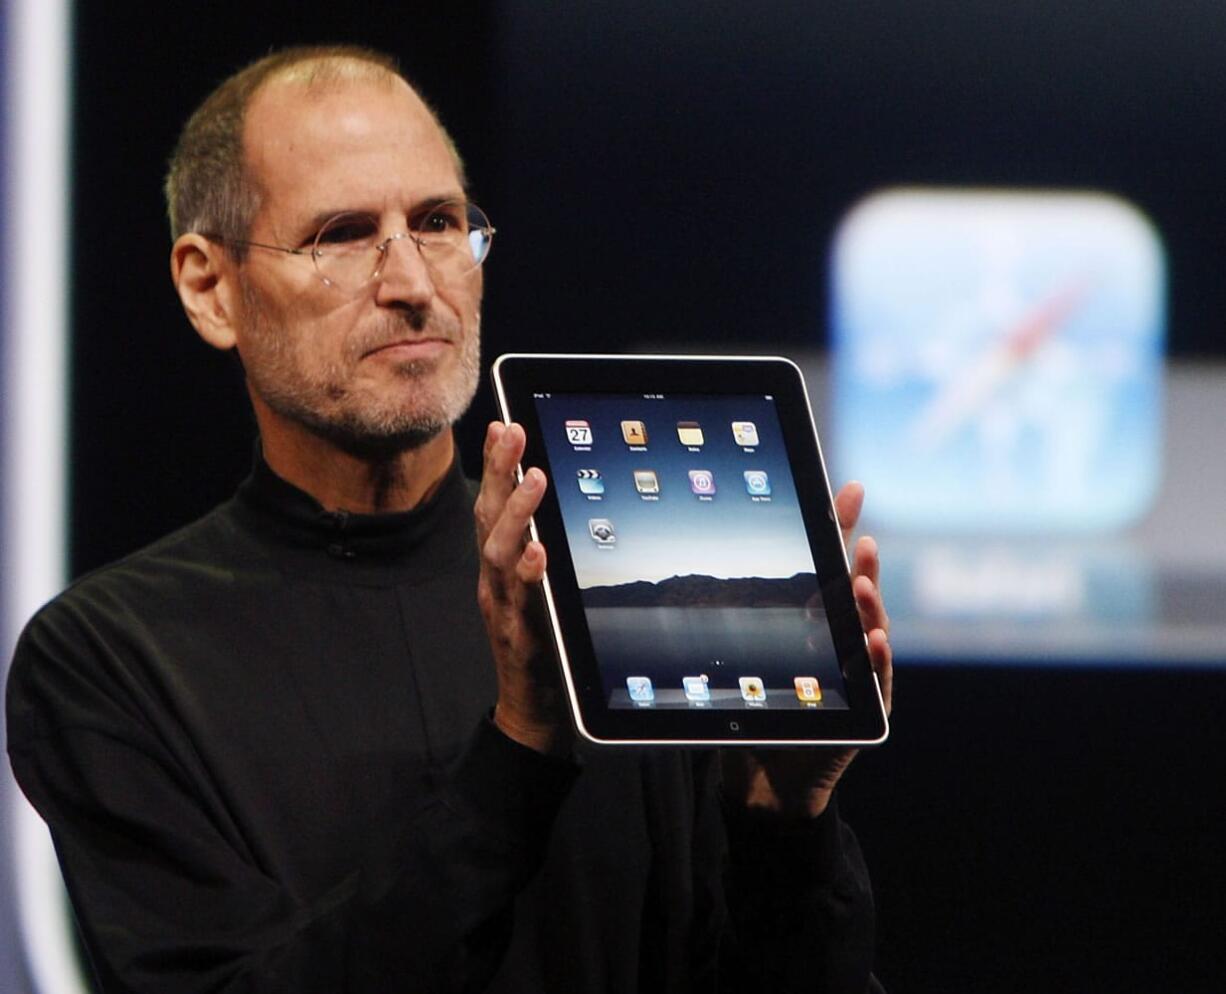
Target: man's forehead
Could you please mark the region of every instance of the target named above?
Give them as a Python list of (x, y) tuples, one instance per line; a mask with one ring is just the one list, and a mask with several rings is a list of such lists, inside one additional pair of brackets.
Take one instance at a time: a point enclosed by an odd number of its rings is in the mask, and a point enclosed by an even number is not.
[(391, 76), (377, 79), (350, 79), (306, 82), (292, 77), (271, 79), (252, 96), (244, 126), (244, 144), (249, 154), (267, 154), (291, 143), (290, 151), (302, 151), (301, 143), (349, 140), (360, 142), (373, 137), (376, 123), (384, 129), (390, 124), (401, 130), (413, 130), (428, 140), (439, 128), (421, 98), (401, 78)]
[(265, 193), (274, 193), (286, 182), (296, 190), (309, 191), (313, 178), (332, 183), (339, 178), (328, 174), (343, 169), (345, 181), (357, 181), (365, 158), (386, 169), (390, 161), (402, 161), (426, 182), (436, 184), (441, 178), (459, 183), (454, 157), (441, 129), (428, 107), (403, 79), (390, 75), (371, 79), (349, 79), (305, 82), (291, 77), (271, 80), (255, 94), (248, 109), (244, 127), (244, 154), (248, 168)]

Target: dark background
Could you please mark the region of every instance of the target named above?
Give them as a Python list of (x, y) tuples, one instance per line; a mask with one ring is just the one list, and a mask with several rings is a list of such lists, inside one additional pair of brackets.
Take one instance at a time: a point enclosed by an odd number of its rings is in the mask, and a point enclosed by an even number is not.
[[(393, 51), (437, 108), (465, 154), (474, 194), (500, 229), (486, 275), (485, 351), (625, 351), (641, 348), (806, 352), (825, 344), (825, 255), (839, 217), (860, 196), (886, 185), (927, 183), (1109, 189), (1142, 207), (1165, 235), (1170, 263), (1169, 351), (1176, 359), (1219, 363), (1226, 354), (1226, 249), (1220, 191), (1226, 171), (1226, 7), (1219, 2), (1005, 3), (996, 0), (773, 3), (372, 4), (368, 3), (81, 4), (76, 15), (73, 226), (72, 571), (79, 574), (192, 519), (226, 496), (249, 467), (253, 426), (234, 364), (195, 339), (167, 280), (169, 243), (159, 189), (165, 161), (181, 122), (218, 80), (276, 45), (349, 40)], [(920, 667), (900, 659), (894, 732), (887, 746), (858, 760), (842, 797), (874, 872), (879, 911), (879, 974), (892, 992), (1220, 991), (1226, 987), (1226, 858), (1222, 853), (1226, 669)], [(460, 429), (466, 464), (476, 472), (476, 440), (493, 407), (485, 396)]]

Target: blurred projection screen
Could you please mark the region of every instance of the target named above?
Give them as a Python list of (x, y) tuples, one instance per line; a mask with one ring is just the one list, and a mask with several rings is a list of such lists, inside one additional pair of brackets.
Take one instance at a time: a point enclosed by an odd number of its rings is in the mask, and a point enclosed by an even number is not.
[[(940, 661), (1137, 661), (1218, 659), (1226, 626), (1217, 610), (1190, 611), (1179, 594), (1189, 566), (1177, 559), (1182, 542), (1165, 543), (1160, 502), (1196, 485), (1187, 462), (1190, 427), (1179, 420), (1204, 376), (1165, 367), (1166, 258), (1159, 232), (1137, 208), (1114, 196), (1097, 192), (900, 188), (873, 194), (850, 209), (837, 231), (831, 255), (831, 444), (836, 478), (860, 478), (868, 488), (870, 525), (881, 537), (898, 649), (905, 656)], [(1200, 523), (1220, 546), (1226, 529), (1220, 517)], [(1207, 581), (1223, 586), (1220, 558)]]

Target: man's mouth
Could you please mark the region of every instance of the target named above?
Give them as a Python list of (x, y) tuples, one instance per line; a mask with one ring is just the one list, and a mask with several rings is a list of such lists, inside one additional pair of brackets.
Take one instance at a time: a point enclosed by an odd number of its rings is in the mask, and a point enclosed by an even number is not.
[(365, 351), (361, 357), (364, 359), (376, 356), (395, 360), (426, 359), (437, 357), (452, 346), (451, 340), (444, 337), (413, 337), (393, 340)]

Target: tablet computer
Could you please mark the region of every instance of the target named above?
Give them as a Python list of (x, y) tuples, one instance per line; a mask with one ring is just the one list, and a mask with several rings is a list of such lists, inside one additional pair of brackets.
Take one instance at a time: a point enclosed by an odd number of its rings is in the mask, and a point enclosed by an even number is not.
[(507, 354), (495, 360), (492, 374), (502, 417), (523, 425), (528, 439), (522, 467), (541, 467), (550, 481), (530, 529), (549, 555), (543, 591), (576, 729), (593, 742), (623, 744), (871, 744), (885, 740), (888, 724), (852, 593), (849, 570), (802, 374), (791, 361), (776, 357), (621, 356)]

